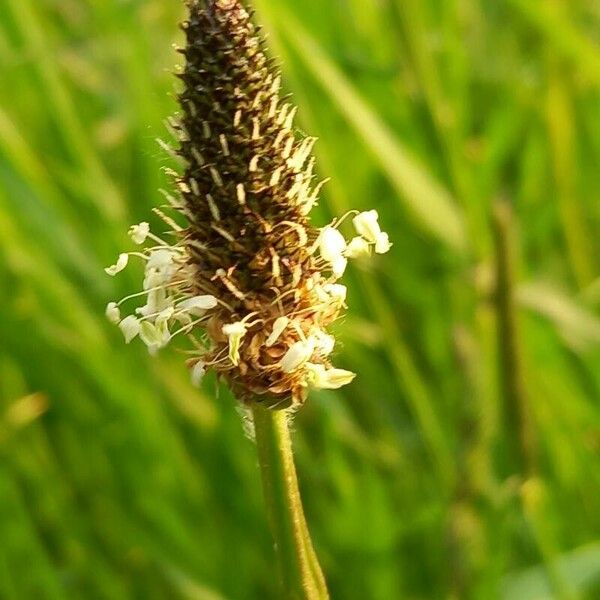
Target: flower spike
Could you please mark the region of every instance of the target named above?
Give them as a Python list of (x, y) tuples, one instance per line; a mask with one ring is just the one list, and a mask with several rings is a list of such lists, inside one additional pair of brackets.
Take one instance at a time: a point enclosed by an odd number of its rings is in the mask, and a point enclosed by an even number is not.
[[(208, 370), (227, 382), (240, 400), (273, 408), (302, 405), (310, 388), (335, 389), (351, 382), (355, 374), (333, 367), (330, 359), (336, 340), (327, 330), (345, 308), (347, 288), (338, 282), (351, 259), (389, 251), (389, 236), (381, 231), (376, 210), (356, 214), (353, 220), (357, 235), (348, 243), (339, 228), (343, 219), (318, 229), (310, 221), (310, 209), (317, 204), (323, 182), (315, 182), (312, 149), (316, 138), (303, 137), (293, 128), (296, 111), (280, 93), (280, 73), (266, 56), (263, 40), (240, 0), (187, 0), (189, 16), (182, 26), (186, 39), (179, 97), (180, 118), (170, 124), (180, 141), (176, 152), (183, 165), (183, 173), (174, 173), (176, 193), (164, 193), (177, 219), (157, 211), (171, 231), (165, 240), (153, 234), (147, 221), (131, 227), (129, 235), (141, 250), (120, 256), (116, 264), (106, 270), (109, 275), (116, 275), (133, 255), (144, 261), (143, 291), (106, 307), (107, 318), (120, 326), (127, 343), (139, 336), (153, 355), (181, 332), (194, 338), (195, 355), (189, 360), (193, 385), (198, 385)], [(137, 298), (142, 299), (134, 314), (121, 319), (121, 303)]]

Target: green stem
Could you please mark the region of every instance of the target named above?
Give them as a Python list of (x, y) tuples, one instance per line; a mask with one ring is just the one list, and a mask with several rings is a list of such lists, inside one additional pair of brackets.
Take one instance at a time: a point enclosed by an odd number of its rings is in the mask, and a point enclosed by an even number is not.
[(291, 600), (325, 600), (329, 598), (324, 577), (309, 535), (302, 506), (294, 463), (290, 436), (285, 411), (273, 411), (254, 406), (253, 411), (256, 440), (263, 487), (269, 522), (274, 541), (283, 589), (284, 598)]
[(502, 385), (505, 403), (504, 407), (507, 429), (513, 437), (511, 445), (519, 466), (519, 472), (525, 477), (531, 476), (535, 471), (537, 465), (535, 432), (527, 390), (524, 360), (518, 315), (515, 299), (515, 292), (518, 260), (512, 211), (507, 201), (496, 201), (493, 212), (493, 222), (496, 241), (496, 275), (497, 279), (496, 304), (498, 319), (499, 352), (501, 364)]

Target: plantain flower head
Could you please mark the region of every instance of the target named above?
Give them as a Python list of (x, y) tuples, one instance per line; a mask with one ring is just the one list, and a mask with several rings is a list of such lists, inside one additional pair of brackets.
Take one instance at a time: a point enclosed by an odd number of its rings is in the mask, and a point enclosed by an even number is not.
[[(179, 98), (181, 113), (172, 126), (178, 138), (177, 152), (184, 166), (181, 173), (173, 173), (177, 194), (165, 194), (174, 217), (158, 212), (171, 230), (162, 237), (153, 234), (147, 222), (132, 226), (128, 234), (140, 250), (120, 255), (115, 264), (105, 270), (112, 276), (127, 267), (130, 258), (142, 261), (144, 268), (143, 290), (107, 307), (106, 316), (120, 327), (127, 343), (139, 336), (153, 355), (179, 334), (191, 337), (195, 354), (188, 362), (195, 386), (210, 369), (227, 382), (240, 400), (279, 409), (304, 403), (309, 387), (335, 389), (351, 382), (355, 374), (332, 366), (331, 357), (336, 341), (328, 331), (344, 310), (347, 290), (338, 280), (344, 273), (349, 259), (390, 250), (389, 237), (379, 228), (377, 211), (360, 212), (353, 218), (357, 235), (348, 243), (339, 228), (343, 218), (318, 229), (309, 219), (324, 182), (315, 182), (313, 149), (315, 138), (301, 136), (294, 127), (295, 109), (280, 92), (280, 75), (265, 54), (264, 42), (240, 0), (188, 0), (189, 17), (182, 25), (186, 40)], [(121, 304), (137, 300), (140, 306), (121, 320)]]

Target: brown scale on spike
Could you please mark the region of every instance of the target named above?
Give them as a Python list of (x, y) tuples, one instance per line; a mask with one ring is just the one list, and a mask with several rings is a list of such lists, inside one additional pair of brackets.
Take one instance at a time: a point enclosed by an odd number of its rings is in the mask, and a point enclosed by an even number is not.
[[(321, 273), (324, 263), (313, 254), (319, 231), (310, 224), (306, 214), (314, 202), (311, 151), (314, 140), (296, 138), (293, 129), (295, 109), (279, 95), (280, 77), (265, 54), (263, 42), (249, 14), (239, 0), (189, 0), (189, 19), (182, 25), (186, 38), (184, 71), (178, 75), (184, 83), (179, 99), (183, 115), (177, 127), (180, 135), (179, 154), (187, 165), (177, 184), (184, 204), (182, 210), (190, 223), (182, 235), (193, 272), (194, 293), (211, 293), (222, 301), (206, 328), (213, 347), (202, 359), (230, 384), (238, 397), (280, 407), (302, 403), (306, 394), (306, 373), (300, 370), (285, 374), (279, 366), (282, 358), (293, 344), (310, 336), (315, 327), (321, 331), (337, 318), (342, 303), (324, 303), (322, 288), (329, 278)], [(237, 364), (228, 359), (228, 338), (222, 332), (224, 325), (243, 320), (249, 326), (241, 342)], [(276, 319), (287, 316), (293, 322), (269, 348), (265, 343)], [(327, 357), (310, 359), (328, 367)]]

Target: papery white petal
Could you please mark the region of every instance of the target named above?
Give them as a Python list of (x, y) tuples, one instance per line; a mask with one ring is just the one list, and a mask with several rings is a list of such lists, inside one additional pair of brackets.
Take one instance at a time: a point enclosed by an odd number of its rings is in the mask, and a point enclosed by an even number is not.
[(347, 247), (345, 252), (345, 256), (349, 258), (357, 258), (371, 255), (370, 254), (370, 245), (363, 237), (357, 236), (350, 241)]
[(381, 231), (378, 221), (378, 214), (376, 210), (371, 210), (369, 211), (362, 212), (353, 219), (353, 223), (357, 233), (365, 238), (369, 242), (375, 243), (377, 238)]
[(381, 232), (377, 237), (375, 245), (375, 252), (379, 254), (383, 254), (387, 253), (390, 249), (392, 245), (389, 240), (389, 235), (385, 232)]
[(191, 370), (191, 382), (194, 387), (199, 387), (202, 380), (206, 372), (206, 366), (204, 362), (200, 360), (198, 360)]
[(339, 258), (346, 247), (346, 241), (340, 232), (332, 227), (328, 226), (322, 229), (319, 239), (319, 248), (322, 258), (328, 262), (332, 262)]
[(105, 312), (107, 318), (111, 323), (116, 324), (120, 323), (121, 317), (120, 310), (116, 302), (111, 302), (107, 304)]
[(125, 342), (128, 344), (140, 333), (141, 327), (140, 321), (133, 315), (129, 315), (122, 320), (119, 324), (119, 328), (120, 328), (125, 338)]
[(150, 230), (149, 223), (145, 222), (140, 223), (132, 226), (129, 230), (129, 235), (133, 241), (135, 243), (139, 245), (144, 243), (148, 235)]
[(315, 349), (315, 343), (314, 339), (310, 338), (305, 341), (298, 341), (291, 346), (283, 357), (280, 363), (280, 367), (284, 373), (290, 373), (297, 370), (299, 368), (310, 359)]
[(287, 327), (289, 323), (289, 318), (283, 316), (276, 319), (274, 323), (272, 332), (267, 339), (265, 343), (266, 346), (269, 347), (273, 346)]
[(119, 255), (116, 263), (109, 267), (105, 268), (105, 271), (108, 275), (113, 276), (125, 269), (128, 263), (129, 257), (128, 253), (123, 253)]

